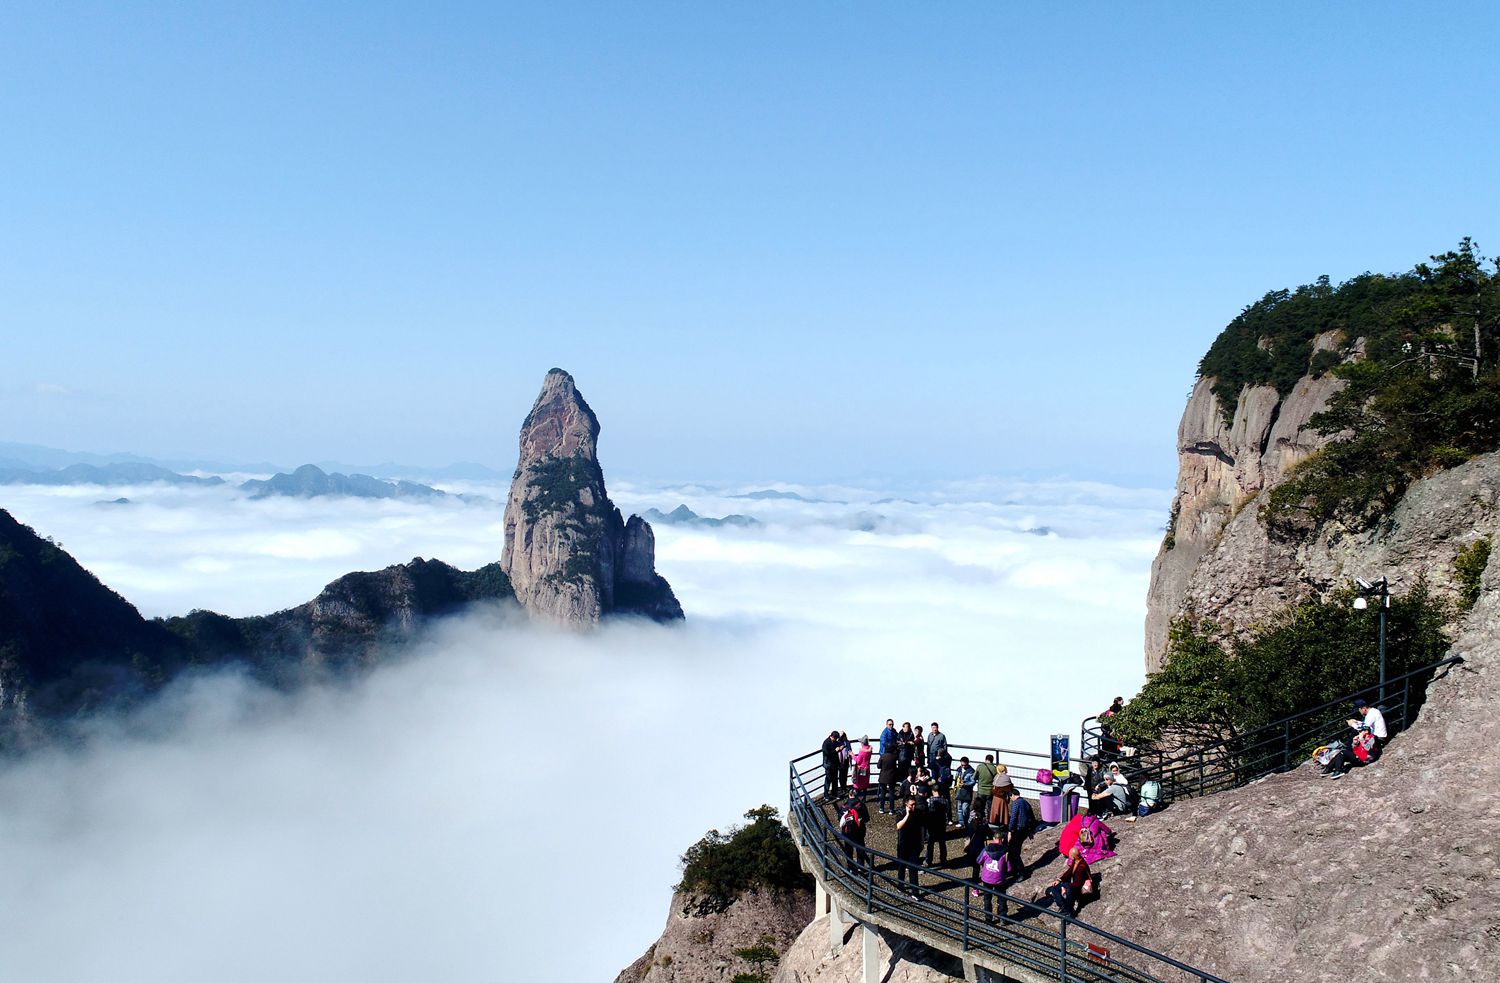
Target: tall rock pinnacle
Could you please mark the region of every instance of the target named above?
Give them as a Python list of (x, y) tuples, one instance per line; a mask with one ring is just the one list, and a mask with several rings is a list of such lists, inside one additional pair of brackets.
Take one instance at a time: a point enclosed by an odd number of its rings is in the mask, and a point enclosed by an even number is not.
[(516, 598), (531, 614), (569, 625), (591, 626), (610, 613), (642, 614), (659, 621), (681, 619), (684, 614), (669, 584), (654, 570), (654, 535), (649, 524), (633, 514), (627, 523), (608, 497), (597, 455), (598, 419), (577, 390), (572, 376), (556, 367), (547, 373), (539, 396), (520, 429), (520, 453), (504, 517), (505, 539), (500, 564), (514, 587)]

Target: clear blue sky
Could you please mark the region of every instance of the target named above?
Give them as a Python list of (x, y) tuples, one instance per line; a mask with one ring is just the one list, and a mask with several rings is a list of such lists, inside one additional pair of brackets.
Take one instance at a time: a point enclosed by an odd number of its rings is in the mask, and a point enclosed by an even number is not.
[(1500, 129), (1493, 92), (1500, 17), (1496, 4), (1025, 5), (1004, 3), (655, 3), (539, 4), (5, 4), (0, 23), (0, 438), (80, 449), (243, 459), (514, 463), (516, 429), (548, 367), (568, 367), (603, 419), (609, 473), (670, 478), (904, 479), (1018, 471), (1170, 484), (1175, 423), (1201, 353), (1226, 320), (1269, 288), (1409, 266), (1467, 234), (1500, 253)]

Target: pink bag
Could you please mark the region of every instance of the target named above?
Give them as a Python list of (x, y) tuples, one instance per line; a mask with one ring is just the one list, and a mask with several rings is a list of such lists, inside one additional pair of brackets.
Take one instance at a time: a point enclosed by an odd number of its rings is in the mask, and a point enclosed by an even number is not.
[(1036, 774), (1036, 783), (1050, 787), (1054, 781), (1054, 775), (1051, 769), (1039, 769)]

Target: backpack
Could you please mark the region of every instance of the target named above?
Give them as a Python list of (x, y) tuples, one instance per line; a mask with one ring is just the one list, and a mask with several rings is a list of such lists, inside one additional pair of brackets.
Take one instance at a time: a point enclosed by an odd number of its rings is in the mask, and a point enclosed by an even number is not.
[(1373, 735), (1368, 731), (1362, 731), (1355, 736), (1353, 743), (1353, 752), (1355, 756), (1362, 764), (1370, 762), (1374, 757), (1376, 741)]
[(1162, 788), (1159, 781), (1150, 780), (1143, 783), (1140, 790), (1140, 801), (1142, 805), (1153, 808), (1160, 803), (1162, 795)]
[(1035, 780), (1040, 785), (1047, 787), (1051, 787), (1054, 782), (1054, 772), (1050, 768), (1046, 769), (1038, 769)]
[(860, 828), (862, 825), (857, 809), (851, 808), (843, 814), (840, 826), (840, 831), (846, 836), (852, 837)]

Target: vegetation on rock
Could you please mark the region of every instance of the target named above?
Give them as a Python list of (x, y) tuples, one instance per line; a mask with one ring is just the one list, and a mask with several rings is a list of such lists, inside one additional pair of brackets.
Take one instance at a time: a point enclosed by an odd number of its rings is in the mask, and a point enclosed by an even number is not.
[[(1319, 706), (1379, 680), (1377, 609), (1354, 610), (1352, 588), (1336, 591), (1322, 599), (1294, 605), (1246, 637), (1230, 638), (1219, 625), (1182, 619), (1172, 625), (1166, 661), (1112, 723), (1112, 733), (1127, 745), (1148, 746), (1166, 733), (1214, 738), (1235, 735)], [(1442, 631), (1450, 608), (1420, 583), (1406, 594), (1392, 597), (1387, 622), (1387, 676), (1394, 677), (1441, 659), (1449, 644)], [(1347, 714), (1347, 708), (1335, 708), (1334, 715)]]
[(754, 889), (790, 889), (809, 886), (810, 877), (802, 872), (795, 843), (774, 807), (763, 805), (744, 814), (749, 823), (732, 828), (727, 834), (712, 829), (682, 855), (682, 879), (675, 890), (692, 898), (699, 914), (724, 910), (746, 891)]
[(1466, 611), (1472, 608), (1478, 599), (1481, 587), (1481, 579), (1490, 559), (1492, 547), (1492, 537), (1486, 536), (1460, 549), (1454, 561), (1462, 609)]
[[(1389, 509), (1413, 481), (1500, 447), (1500, 262), (1486, 260), (1467, 237), (1456, 248), (1401, 274), (1364, 274), (1334, 288), (1325, 278), (1296, 290), (1271, 292), (1240, 314), (1218, 338), (1200, 364), (1200, 375), (1214, 378), (1214, 390), (1228, 423), (1244, 385), (1268, 384), (1285, 394), (1303, 374), (1330, 371), (1346, 383), (1310, 421), (1313, 430), (1333, 440), (1299, 465), (1268, 496), (1260, 515), (1274, 530), (1311, 527), (1336, 518), (1358, 526)], [(1313, 338), (1324, 332), (1339, 332), (1346, 351), (1312, 353)], [(1343, 360), (1358, 344), (1362, 357)]]

